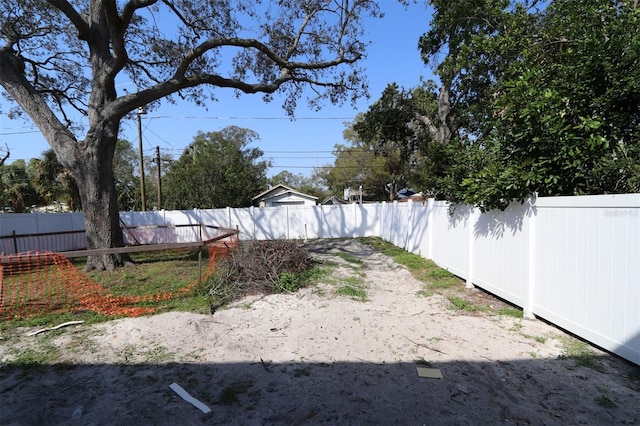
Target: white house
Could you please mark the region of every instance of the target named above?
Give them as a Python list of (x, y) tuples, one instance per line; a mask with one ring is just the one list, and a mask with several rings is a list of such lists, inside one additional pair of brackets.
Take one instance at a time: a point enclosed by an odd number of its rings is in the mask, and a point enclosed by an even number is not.
[(284, 205), (316, 205), (318, 198), (310, 195), (299, 192), (282, 184), (278, 184), (270, 189), (259, 194), (252, 199), (254, 205), (258, 205), (260, 207), (272, 207)]

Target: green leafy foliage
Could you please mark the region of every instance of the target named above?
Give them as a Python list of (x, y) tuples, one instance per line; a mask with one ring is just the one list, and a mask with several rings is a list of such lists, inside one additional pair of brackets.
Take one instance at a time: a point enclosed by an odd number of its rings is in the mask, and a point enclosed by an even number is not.
[(358, 114), (353, 122), (348, 124), (343, 133), (343, 138), (349, 144), (335, 144), (333, 152), (335, 159), (333, 165), (317, 171), (316, 175), (324, 184), (328, 188), (330, 193), (342, 197), (346, 188), (350, 188), (357, 192), (362, 186), (363, 198), (368, 201), (388, 199), (386, 185), (393, 178), (389, 172), (387, 157), (375, 154), (373, 147), (367, 144), (355, 130), (355, 125), (364, 121), (364, 114)]
[(266, 189), (266, 172), (269, 162), (261, 159), (263, 153), (260, 149), (248, 147), (253, 142), (258, 140), (258, 135), (252, 130), (231, 126), (220, 131), (198, 134), (177, 162), (170, 167), (165, 176), (163, 183), (164, 202), (165, 208), (176, 209), (239, 207), (247, 207), (251, 205), (252, 197)]
[(0, 191), (0, 205), (5, 209), (18, 213), (23, 212), (29, 208), (32, 204), (36, 204), (39, 198), (36, 191), (31, 184), (28, 170), (24, 160), (18, 160), (10, 164), (0, 166), (0, 182), (2, 185)]
[[(638, 67), (629, 65), (640, 58), (639, 10), (623, 2), (616, 4), (595, 0), (565, 0), (552, 3), (540, 14), (537, 25), (530, 29), (531, 41), (522, 47), (521, 60), (511, 64), (502, 77), (502, 90), (495, 100), (495, 109), (501, 113), (494, 121), (496, 132), (492, 135), (499, 143), (503, 166), (497, 180), (510, 176), (516, 177), (507, 188), (519, 199), (534, 191), (541, 195), (574, 195), (639, 191), (638, 180), (640, 144), (640, 88)], [(544, 39), (536, 38), (533, 34), (544, 34)]]
[[(70, 210), (78, 211), (82, 209), (79, 190), (77, 182), (68, 169), (61, 164), (53, 150), (50, 149), (43, 151), (40, 158), (31, 158), (26, 164), (23, 159), (8, 165), (0, 165), (0, 177), (5, 185), (0, 186), (0, 204), (16, 212), (26, 211), (33, 206), (40, 207), (64, 202)], [(138, 162), (138, 156), (129, 142), (121, 139), (117, 142), (113, 160), (115, 184), (119, 210), (123, 211), (139, 209), (141, 204), (139, 179), (135, 175), (134, 171)], [(153, 182), (147, 184), (148, 190), (156, 190)], [(147, 174), (151, 174), (147, 169)]]
[(380, 99), (373, 104), (366, 113), (359, 118), (352, 126), (362, 144), (361, 149), (363, 153), (371, 153), (377, 157), (383, 159), (381, 165), (387, 178), (385, 183), (390, 185), (388, 198), (392, 200), (399, 189), (406, 185), (406, 178), (410, 173), (412, 157), (416, 150), (416, 134), (411, 125), (414, 117), (413, 110), (409, 96), (394, 83), (386, 87)]
[[(426, 128), (414, 134), (422, 143), (416, 142), (414, 185), (440, 199), (476, 205), (483, 210), (506, 207), (513, 200), (522, 201), (534, 193), (542, 196), (640, 192), (640, 66), (640, 8), (633, 2), (593, 0), (560, 0), (548, 3), (520, 1), (486, 0), (479, 2), (430, 0), (435, 12), (429, 30), (420, 38), (419, 47), (424, 61), (434, 67), (441, 84), (437, 94), (434, 86), (424, 85), (409, 92), (414, 102), (407, 104), (386, 102), (388, 116), (411, 124), (417, 116)], [(453, 136), (449, 140), (438, 136), (444, 123)], [(412, 105), (414, 119), (402, 114), (407, 105)]]
[(41, 159), (34, 158), (29, 161), (29, 173), (31, 176), (31, 184), (40, 197), (38, 205), (48, 205), (58, 202), (65, 202), (70, 210), (81, 210), (81, 205), (79, 193), (76, 181), (71, 175), (69, 171), (60, 164), (54, 151), (49, 149), (43, 152)]

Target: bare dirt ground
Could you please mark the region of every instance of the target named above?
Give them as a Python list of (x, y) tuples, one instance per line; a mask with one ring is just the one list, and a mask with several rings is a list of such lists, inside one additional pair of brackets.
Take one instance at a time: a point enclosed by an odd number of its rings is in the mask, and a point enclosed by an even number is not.
[[(418, 294), (423, 287), (406, 269), (357, 241), (323, 240), (309, 245), (318, 258), (339, 264), (328, 281), (293, 294), (248, 298), (211, 316), (176, 312), (93, 325), (78, 325), (29, 337), (24, 329), (0, 339), (1, 378), (0, 399), (0, 425), (194, 425), (207, 424), (274, 425), (297, 424), (380, 425), (589, 424), (640, 424), (640, 392), (638, 368), (597, 350), (590, 362), (599, 366), (598, 370), (576, 365), (575, 359), (562, 357), (568, 336), (542, 321), (452, 310), (449, 301), (443, 296)], [(56, 362), (34, 369), (10, 362), (20, 353), (54, 347), (60, 354)], [(361, 277), (366, 284), (367, 302), (336, 295), (339, 284)], [(169, 387), (175, 382), (212, 410), (206, 414), (180, 397)], [(418, 377), (418, 366), (441, 370), (442, 379)], [(348, 253), (364, 263), (347, 263), (338, 253)], [(495, 303), (478, 290), (463, 290)]]

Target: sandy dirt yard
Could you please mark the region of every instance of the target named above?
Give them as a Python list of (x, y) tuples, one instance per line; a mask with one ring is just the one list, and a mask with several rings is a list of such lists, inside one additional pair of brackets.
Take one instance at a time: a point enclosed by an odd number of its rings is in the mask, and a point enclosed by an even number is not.
[[(336, 262), (331, 279), (296, 293), (247, 298), (213, 315), (174, 312), (138, 318), (122, 319), (95, 325), (76, 325), (32, 336), (26, 334), (34, 329), (21, 329), (0, 339), (1, 378), (0, 401), (0, 425), (285, 425), (308, 424), (349, 425), (493, 425), (497, 424), (550, 425), (640, 424), (640, 387), (637, 367), (595, 349), (588, 362), (597, 369), (577, 365), (575, 358), (563, 356), (569, 336), (542, 321), (454, 310), (445, 296), (423, 294), (423, 285), (404, 268), (366, 245), (346, 240), (320, 240), (308, 245), (318, 260)], [(60, 355), (56, 363), (27, 370), (11, 361), (17, 354), (57, 347)], [(340, 282), (366, 282), (366, 302), (335, 294)], [(203, 410), (182, 398), (169, 386), (175, 383), (204, 405)], [(497, 306), (502, 302), (476, 290), (460, 289)], [(419, 377), (418, 368), (430, 368), (428, 374), (440, 372), (443, 378)], [(363, 263), (344, 261), (346, 252)]]

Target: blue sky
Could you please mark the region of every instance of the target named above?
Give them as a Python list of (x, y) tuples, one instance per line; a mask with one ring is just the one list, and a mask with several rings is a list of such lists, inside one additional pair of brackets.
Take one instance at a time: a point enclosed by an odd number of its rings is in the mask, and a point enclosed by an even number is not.
[[(379, 3), (386, 16), (382, 19), (368, 19), (366, 39), (371, 41), (368, 51), (368, 56), (364, 63), (369, 83), (371, 99), (360, 99), (355, 110), (348, 103), (340, 107), (326, 103), (320, 112), (309, 110), (301, 99), (296, 110), (296, 120), (291, 121), (281, 107), (282, 102), (277, 98), (268, 104), (264, 103), (260, 95), (243, 95), (237, 100), (232, 91), (215, 90), (219, 101), (208, 105), (208, 110), (185, 102), (174, 105), (166, 104), (142, 117), (143, 137), (143, 152), (146, 158), (155, 155), (155, 147), (159, 146), (162, 153), (178, 158), (186, 146), (190, 144), (198, 131), (215, 131), (231, 125), (252, 129), (260, 135), (260, 140), (252, 145), (264, 150), (264, 158), (272, 160), (273, 166), (267, 173), (272, 176), (284, 170), (309, 176), (314, 168), (333, 163), (332, 149), (336, 143), (344, 143), (342, 135), (346, 123), (352, 120), (358, 112), (365, 112), (371, 103), (378, 99), (386, 85), (395, 81), (401, 86), (408, 88), (418, 85), (421, 77), (432, 78), (431, 69), (422, 64), (417, 47), (418, 38), (427, 30), (431, 15), (422, 1), (405, 8), (395, 0), (383, 0)], [(30, 121), (10, 120), (4, 114), (0, 119), (0, 148), (7, 144), (12, 154), (9, 161), (39, 157), (49, 146)], [(120, 137), (129, 140), (137, 150), (138, 145), (137, 124), (135, 119), (122, 121)], [(1, 110), (7, 111), (3, 103)]]

